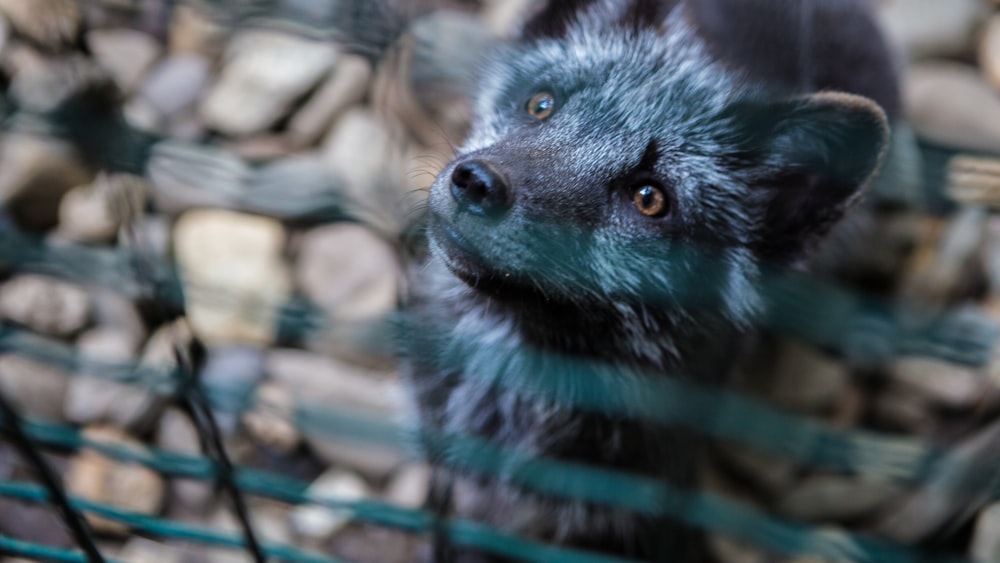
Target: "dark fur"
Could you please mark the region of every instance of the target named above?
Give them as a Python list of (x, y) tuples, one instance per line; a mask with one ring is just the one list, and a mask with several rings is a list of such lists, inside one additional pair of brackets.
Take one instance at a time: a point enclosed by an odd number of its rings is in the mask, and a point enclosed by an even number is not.
[[(540, 397), (523, 383), (525, 376), (570, 382), (590, 372), (566, 373), (580, 359), (621, 371), (621, 385), (626, 388), (644, 373), (686, 378), (707, 385), (722, 383), (736, 338), (759, 313), (758, 276), (765, 265), (798, 263), (855, 202), (878, 162), (886, 137), (885, 116), (873, 102), (856, 96), (813, 93), (834, 90), (864, 95), (894, 114), (898, 107), (895, 70), (862, 0), (816, 0), (810, 13), (799, 13), (803, 0), (552, 0), (531, 11), (517, 40), (499, 50), (483, 69), (475, 122), (468, 143), (431, 189), (428, 235), (433, 257), (417, 270), (409, 311), (408, 374), (422, 423), (431, 432), (470, 434), (527, 454), (661, 478), (680, 488), (690, 488), (701, 439), (686, 432), (645, 421), (584, 411), (556, 397)], [(603, 507), (531, 493), (510, 482), (457, 472), (455, 512), (522, 535), (569, 546), (671, 561), (692, 561), (692, 535), (679, 524)], [(494, 209), (463, 205), (451, 184), (455, 168), (477, 162), (477, 174), (506, 186)], [(658, 220), (642, 216), (631, 206), (631, 189), (652, 183), (666, 190), (672, 211)], [(546, 121), (534, 121), (523, 109), (537, 91), (553, 92), (557, 108)], [(429, 450), (433, 462), (449, 466), (446, 454)], [(798, 24), (810, 20), (823, 23), (803, 33)]]

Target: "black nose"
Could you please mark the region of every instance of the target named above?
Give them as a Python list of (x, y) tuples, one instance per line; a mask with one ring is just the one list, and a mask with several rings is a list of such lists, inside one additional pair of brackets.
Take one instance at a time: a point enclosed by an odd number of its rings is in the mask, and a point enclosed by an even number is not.
[(460, 209), (479, 215), (495, 217), (501, 214), (510, 207), (510, 190), (505, 178), (490, 165), (482, 160), (471, 160), (460, 164), (455, 168), (452, 174), (451, 192)]

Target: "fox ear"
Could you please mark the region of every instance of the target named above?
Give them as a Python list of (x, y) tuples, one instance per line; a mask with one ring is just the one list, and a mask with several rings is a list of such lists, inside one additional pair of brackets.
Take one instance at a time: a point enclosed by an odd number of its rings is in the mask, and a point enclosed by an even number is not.
[(799, 258), (812, 242), (826, 234), (859, 198), (868, 181), (877, 169), (888, 141), (889, 130), (886, 116), (877, 104), (864, 97), (839, 93), (819, 93), (744, 112), (738, 119), (746, 126), (741, 159), (752, 173), (751, 183), (763, 206), (764, 215), (757, 244), (759, 253), (766, 259), (785, 262)]

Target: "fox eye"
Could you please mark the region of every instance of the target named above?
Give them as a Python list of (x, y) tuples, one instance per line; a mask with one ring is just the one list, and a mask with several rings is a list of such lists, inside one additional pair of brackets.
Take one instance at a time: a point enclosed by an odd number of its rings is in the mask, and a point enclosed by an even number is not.
[(531, 97), (527, 104), (526, 109), (531, 116), (538, 120), (544, 120), (551, 116), (554, 111), (555, 105), (555, 99), (553, 95), (547, 92), (538, 92)]
[(633, 204), (637, 210), (645, 216), (657, 218), (662, 217), (668, 213), (670, 209), (669, 201), (667, 196), (661, 188), (651, 185), (643, 185), (634, 190), (632, 198)]

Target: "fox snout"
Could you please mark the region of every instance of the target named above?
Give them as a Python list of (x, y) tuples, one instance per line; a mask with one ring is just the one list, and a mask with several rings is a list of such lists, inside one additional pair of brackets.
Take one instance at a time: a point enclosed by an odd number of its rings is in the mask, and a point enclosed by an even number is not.
[(450, 193), (455, 202), (457, 211), (490, 218), (498, 218), (507, 212), (513, 203), (511, 186), (509, 180), (489, 162), (479, 159), (474, 159), (459, 163), (454, 169), (450, 178)]

